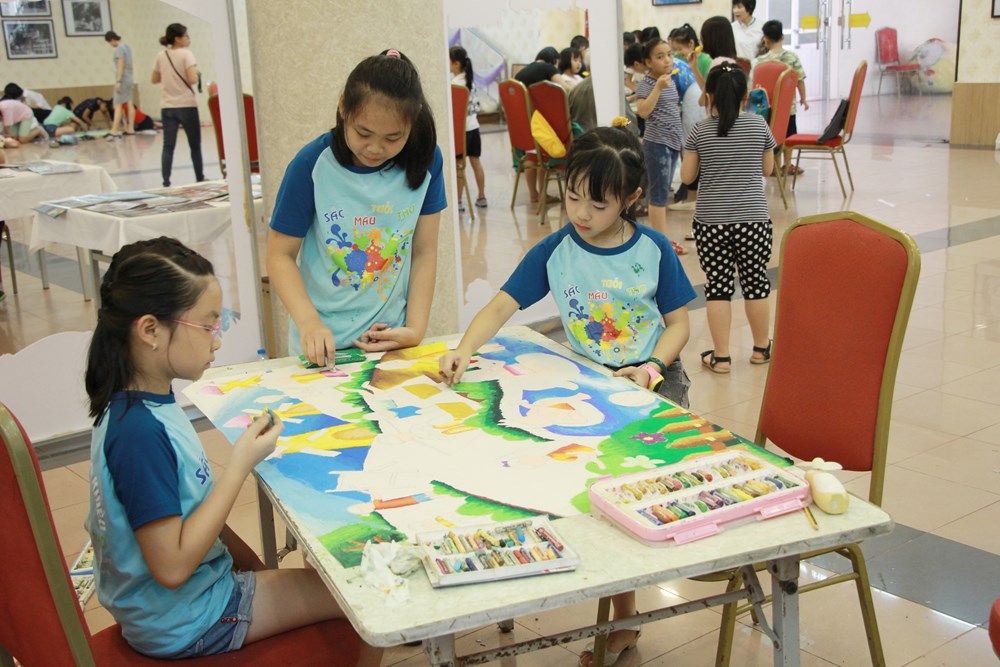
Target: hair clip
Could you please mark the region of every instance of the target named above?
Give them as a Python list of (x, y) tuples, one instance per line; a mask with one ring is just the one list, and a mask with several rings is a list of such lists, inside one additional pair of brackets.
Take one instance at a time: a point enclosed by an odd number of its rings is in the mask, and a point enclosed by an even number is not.
[(611, 120), (610, 127), (626, 127), (632, 123), (627, 117), (621, 116), (616, 116)]
[(386, 51), (385, 56), (394, 58), (401, 59), (401, 54), (398, 50), (394, 49), (390, 49)]

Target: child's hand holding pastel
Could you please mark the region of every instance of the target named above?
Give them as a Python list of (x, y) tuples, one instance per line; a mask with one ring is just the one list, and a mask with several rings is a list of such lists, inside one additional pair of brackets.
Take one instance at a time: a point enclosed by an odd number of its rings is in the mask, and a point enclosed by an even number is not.
[(471, 355), (455, 350), (448, 352), (439, 358), (439, 368), (444, 381), (449, 386), (459, 383), (470, 362)]
[(315, 322), (300, 327), (300, 344), (303, 354), (307, 360), (320, 366), (325, 366), (328, 358), (332, 363), (336, 350), (335, 342), (332, 332), (317, 317)]
[(375, 323), (366, 331), (361, 334), (359, 338), (352, 340), (355, 346), (367, 352), (377, 352), (409, 347), (418, 345), (423, 338), (411, 327), (391, 327), (384, 323)]
[(666, 73), (657, 78), (657, 85), (661, 88), (669, 88), (672, 84), (672, 77), (670, 73)]
[(274, 451), (277, 440), (284, 428), (283, 423), (273, 411), (268, 411), (256, 418), (234, 444), (233, 450), (228, 467), (243, 471), (242, 474), (248, 474), (259, 463)]

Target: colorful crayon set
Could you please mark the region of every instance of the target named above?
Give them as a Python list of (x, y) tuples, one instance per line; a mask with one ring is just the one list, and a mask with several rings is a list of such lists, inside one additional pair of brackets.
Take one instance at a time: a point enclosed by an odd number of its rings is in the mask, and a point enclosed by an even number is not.
[(460, 527), (449, 530), (417, 534), (416, 545), (423, 550), (423, 564), (433, 587), (439, 587), (512, 578), (573, 570), (579, 563), (577, 556), (556, 533), (551, 524), (543, 516), (524, 520)]
[(733, 450), (648, 470), (598, 480), (589, 489), (592, 512), (603, 515), (645, 541), (662, 542), (671, 539), (680, 544), (719, 533), (719, 524), (755, 514), (764, 519), (802, 509), (809, 502), (810, 492), (808, 482), (788, 468), (780, 468), (750, 452)]

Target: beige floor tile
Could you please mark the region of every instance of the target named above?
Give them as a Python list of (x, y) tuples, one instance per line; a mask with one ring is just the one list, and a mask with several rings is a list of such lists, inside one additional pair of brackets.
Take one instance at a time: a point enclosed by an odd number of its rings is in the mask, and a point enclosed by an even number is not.
[(89, 511), (89, 501), (87, 501), (52, 510), (53, 520), (63, 556), (77, 556), (89, 537), (84, 527), (84, 522)]
[(81, 478), (89, 483), (90, 461), (89, 459), (77, 463), (66, 466), (66, 468)]
[[(917, 347), (911, 344), (911, 335), (914, 329), (935, 332), (939, 334), (957, 334), (971, 330), (976, 321), (972, 313), (959, 312), (947, 310), (939, 304), (930, 306), (914, 307), (909, 318), (905, 343), (907, 349)], [(943, 335), (936, 335), (926, 343), (942, 339)]]
[(214, 428), (199, 432), (199, 437), (201, 440), (207, 456), (211, 462), (225, 466), (228, 464), (232, 449), (232, 445), (221, 432)]
[[(943, 393), (982, 401), (1000, 406), (1000, 368), (994, 368), (976, 373), (942, 385), (940, 389)], [(1000, 414), (996, 420), (1000, 423)]]
[(711, 414), (716, 415), (724, 419), (743, 424), (756, 424), (758, 420), (763, 395), (715, 410)]
[[(938, 359), (914, 356), (911, 349), (905, 349), (901, 356), (897, 371), (897, 382), (927, 389), (934, 389), (945, 383), (970, 375), (983, 369), (979, 366), (959, 364)], [(918, 347), (927, 347), (925, 344)]]
[(973, 433), (968, 436), (970, 438), (993, 444), (1000, 445), (1000, 423), (994, 425)]
[(1000, 526), (1000, 495), (998, 501), (986, 507), (970, 513), (936, 529), (933, 533), (942, 537), (956, 541), (1000, 556), (1000, 530), (996, 530), (996, 526)]
[(713, 412), (750, 400), (759, 400), (763, 394), (763, 388), (749, 383), (727, 378), (720, 381), (701, 373), (697, 382), (693, 381), (690, 392), (691, 410), (698, 414)]
[[(939, 477), (909, 470), (894, 464), (886, 467), (882, 507), (897, 522), (919, 530), (934, 531), (973, 512), (1000, 501), (1000, 495), (973, 488), (961, 483), (952, 482)], [(848, 491), (860, 497), (868, 497), (868, 476), (863, 476), (844, 485)]]
[[(718, 641), (717, 634), (706, 634), (670, 652), (643, 663), (643, 667), (703, 667), (714, 664)], [(731, 665), (743, 667), (769, 667), (774, 664), (771, 640), (761, 633), (739, 625), (734, 640)], [(799, 654), (801, 667), (830, 667), (834, 664), (802, 649)]]
[(906, 354), (923, 359), (938, 359), (975, 367), (979, 370), (1000, 365), (1000, 342), (979, 339), (963, 334), (951, 336), (908, 350)]
[[(539, 636), (516, 622), (514, 629), (511, 633), (501, 633), (495, 624), (463, 635), (456, 640), (456, 654), (463, 655), (477, 651), (481, 651), (535, 638)], [(566, 649), (557, 646), (523, 655), (483, 664), (523, 667), (574, 667), (577, 663), (577, 657)], [(417, 653), (406, 659), (390, 664), (406, 667), (428, 664), (426, 656), (421, 653)], [(383, 659), (383, 664), (390, 665)]]
[(89, 484), (65, 467), (45, 471), (42, 472), (44, 486), (50, 509), (55, 510), (71, 505), (82, 503), (89, 503)]
[(995, 424), (1000, 417), (996, 405), (982, 401), (943, 393), (937, 390), (930, 390), (894, 402), (893, 416), (895, 420), (961, 436), (975, 432)]
[(900, 467), (927, 474), (932, 477), (938, 477), (993, 493), (1000, 493), (1000, 446), (962, 437), (896, 464)]
[(887, 455), (887, 463), (891, 464), (906, 460), (911, 457), (937, 447), (955, 439), (954, 435), (936, 431), (893, 419), (890, 424)]
[(954, 665), (979, 665), (986, 666), (995, 664), (997, 658), (992, 649), (987, 631), (981, 628), (973, 628), (964, 634), (935, 649), (906, 665), (906, 667), (948, 667)]
[(95, 634), (115, 624), (114, 617), (104, 608), (100, 606), (85, 612), (84, 616), (91, 634)]

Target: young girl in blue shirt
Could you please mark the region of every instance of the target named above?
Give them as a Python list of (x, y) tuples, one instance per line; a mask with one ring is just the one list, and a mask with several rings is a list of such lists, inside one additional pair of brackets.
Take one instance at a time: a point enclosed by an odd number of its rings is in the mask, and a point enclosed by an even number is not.
[[(101, 285), (102, 305), (88, 355), (85, 383), (95, 424), (91, 449), (91, 507), (86, 523), (95, 551), (95, 578), (99, 599), (121, 627), (123, 636), (134, 649), (150, 657), (177, 659), (222, 653), (289, 630), (344, 615), (314, 569), (265, 570), (252, 550), (225, 523), (241, 488), (254, 466), (272, 452), (284, 426), (276, 416), (257, 418), (235, 443), (226, 469), (216, 480), (194, 428), (176, 401), (171, 386), (174, 379), (198, 380), (220, 348), (222, 293), (211, 263), (174, 239), (163, 237), (124, 246), (114, 257)], [(363, 645), (358, 665), (379, 665), (382, 652)]]
[(435, 283), (437, 243), (440, 212), (447, 206), (442, 175), (443, 157), (437, 145), (434, 121), (417, 72), (409, 60), (395, 49), (362, 60), (349, 75), (337, 108), (336, 126), (302, 148), (287, 168), (275, 204), (267, 246), (267, 265), (270, 281), (290, 315), (289, 350), (321, 365), (334, 357), (335, 349), (356, 346), (370, 352), (418, 345), (426, 331)]

